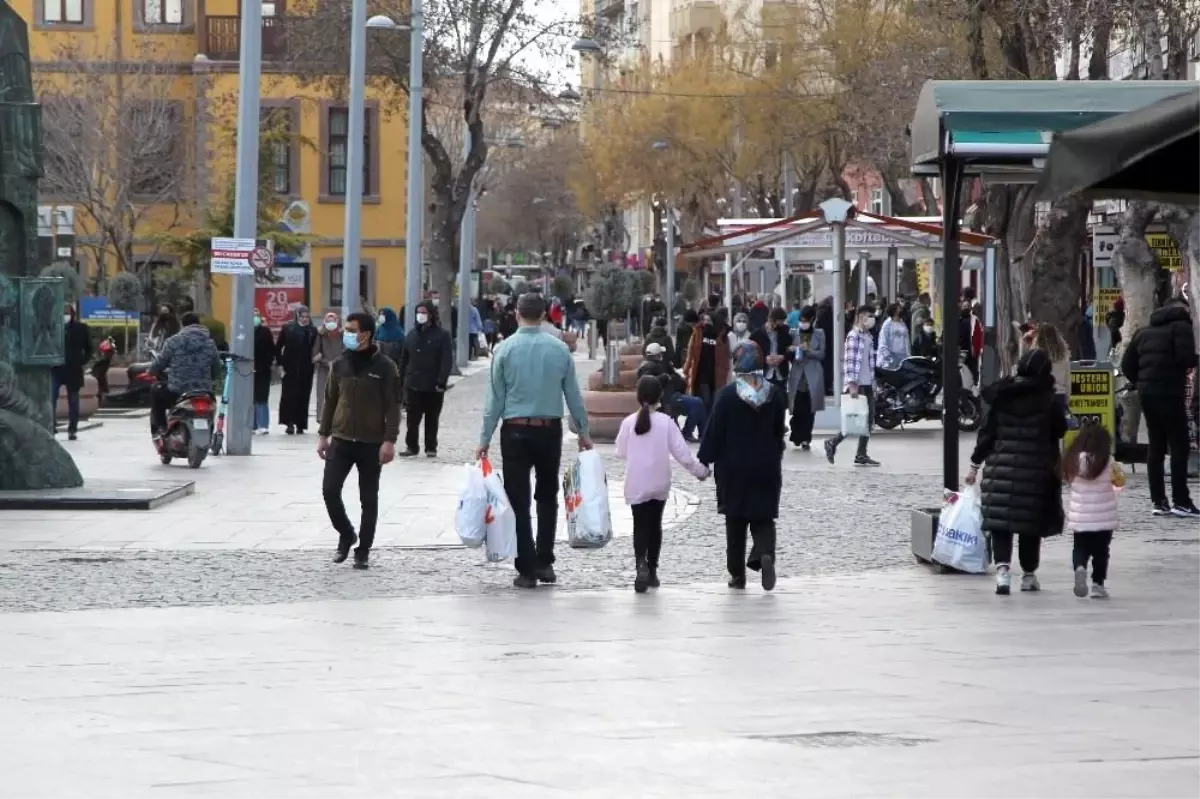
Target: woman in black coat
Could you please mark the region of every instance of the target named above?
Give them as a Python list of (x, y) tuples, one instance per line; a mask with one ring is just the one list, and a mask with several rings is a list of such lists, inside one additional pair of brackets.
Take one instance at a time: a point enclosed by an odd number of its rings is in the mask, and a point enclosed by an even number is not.
[[(763, 588), (770, 591), (775, 585), (775, 523), (778, 513), (782, 483), (782, 457), (784, 450), (786, 391), (777, 389), (763, 377), (763, 357), (757, 343), (746, 341), (738, 345), (733, 356), (735, 381), (718, 390), (697, 457), (701, 463), (712, 466), (716, 485), (718, 512), (726, 517), (727, 563), (731, 588), (746, 588), (745, 568), (761, 570)], [(746, 560), (747, 529), (754, 539), (750, 555)]]
[(56, 414), (57, 403), (61, 388), (66, 388), (68, 409), (68, 440), (76, 440), (80, 411), (80, 392), (84, 384), (84, 368), (91, 355), (91, 343), (87, 326), (77, 320), (74, 306), (67, 304), (64, 310), (64, 337), (63, 364), (52, 368), (53, 407), (51, 412)]
[(264, 435), (269, 433), (269, 396), (272, 377), (272, 371), (276, 358), (276, 349), (275, 340), (270, 330), (264, 323), (259, 310), (254, 310), (254, 339), (253, 426), (256, 433)]
[(994, 560), (997, 567), (997, 594), (1010, 594), (1010, 570), (1014, 536), (1019, 537), (1019, 560), (1023, 571), (1021, 591), (1040, 591), (1036, 573), (1040, 560), (1041, 539), (1061, 533), (1064, 525), (1060, 443), (1066, 431), (1066, 418), (1056, 406), (1050, 356), (1036, 348), (1026, 353), (1019, 362), (1016, 377), (1004, 378), (984, 390), (984, 399), (990, 409), (979, 432), (966, 482), (970, 486), (976, 482), (980, 465), (984, 465), (981, 493), (983, 530), (991, 534)]
[(278, 423), (286, 426), (287, 434), (304, 433), (308, 423), (308, 412), (315, 372), (311, 349), (318, 333), (311, 323), (309, 309), (302, 305), (297, 307), (294, 320), (282, 328), (277, 344), (277, 360), (283, 370), (282, 390)]
[[(824, 332), (826, 344), (824, 359), (822, 364), (825, 383), (824, 389), (826, 396), (833, 396), (833, 381), (834, 377), (833, 360), (835, 356), (835, 349), (841, 349), (842, 342), (834, 342), (833, 332), (834, 324), (832, 298), (827, 298), (817, 306), (815, 321), (816, 327)], [(841, 357), (840, 351), (836, 357)], [(850, 326), (843, 329), (848, 331)]]

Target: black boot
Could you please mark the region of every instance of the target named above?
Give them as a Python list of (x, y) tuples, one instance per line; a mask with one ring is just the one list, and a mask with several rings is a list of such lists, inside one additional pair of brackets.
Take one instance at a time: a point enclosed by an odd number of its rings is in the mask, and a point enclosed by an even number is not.
[(657, 567), (650, 567), (648, 584), (650, 588), (660, 588), (660, 582), (657, 573)]
[(737, 576), (732, 576), (728, 582), (728, 587), (736, 589), (746, 589), (746, 578), (745, 574)]
[(646, 593), (649, 584), (650, 572), (648, 564), (645, 559), (638, 559), (634, 588), (635, 592), (640, 593)]
[(369, 568), (369, 550), (364, 550), (361, 547), (355, 550), (353, 568), (360, 570), (365, 570)]
[(337, 550), (333, 562), (337, 564), (343, 563), (348, 557), (351, 549), (357, 540), (357, 536), (353, 534), (348, 535), (350, 536), (340, 535)]

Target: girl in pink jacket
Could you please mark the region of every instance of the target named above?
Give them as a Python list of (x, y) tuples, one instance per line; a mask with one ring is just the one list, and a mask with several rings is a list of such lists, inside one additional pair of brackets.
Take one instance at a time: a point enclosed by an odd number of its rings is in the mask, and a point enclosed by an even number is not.
[(671, 489), (671, 457), (702, 481), (710, 471), (695, 459), (675, 422), (665, 414), (655, 411), (662, 397), (662, 385), (656, 376), (646, 375), (638, 380), (636, 391), (640, 409), (623, 420), (616, 441), (616, 456), (627, 461), (624, 488), (625, 497), (633, 513), (633, 542), (637, 569), (634, 587), (636, 592), (643, 593), (650, 587), (659, 588), (657, 570), (662, 542), (662, 520), (665, 504)]
[(1103, 426), (1096, 424), (1084, 424), (1064, 455), (1064, 475), (1070, 486), (1070, 498), (1066, 515), (1066, 527), (1073, 533), (1074, 594), (1081, 598), (1088, 596), (1087, 566), (1090, 559), (1092, 566), (1091, 598), (1107, 599), (1106, 581), (1112, 537), (1119, 524), (1117, 492), (1125, 483), (1124, 475), (1111, 457), (1112, 438)]

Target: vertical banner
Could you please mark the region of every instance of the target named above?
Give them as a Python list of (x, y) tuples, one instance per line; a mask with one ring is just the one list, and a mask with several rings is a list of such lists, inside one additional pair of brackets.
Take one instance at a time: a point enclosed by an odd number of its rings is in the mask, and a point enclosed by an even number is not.
[(306, 304), (308, 295), (308, 265), (291, 265), (279, 264), (267, 273), (256, 273), (255, 298), (255, 306), (262, 316), (264, 324), (270, 328), (273, 335), (277, 337), (284, 324), (292, 320), (296, 308)]

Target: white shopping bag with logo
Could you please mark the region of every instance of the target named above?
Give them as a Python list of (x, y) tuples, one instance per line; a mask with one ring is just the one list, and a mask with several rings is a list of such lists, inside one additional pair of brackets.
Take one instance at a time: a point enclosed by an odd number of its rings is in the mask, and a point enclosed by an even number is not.
[(971, 573), (986, 573), (989, 559), (986, 537), (983, 532), (979, 489), (973, 485), (961, 492), (950, 494), (940, 513), (937, 532), (932, 552), (932, 559), (936, 562), (959, 571)]
[(846, 395), (841, 398), (841, 431), (844, 436), (855, 436), (864, 437), (870, 435), (870, 412), (869, 403), (866, 397), (861, 394), (857, 397)]
[(482, 546), (486, 540), (487, 518), (489, 509), (488, 492), (482, 463), (465, 465), (465, 484), (461, 492), (455, 518), (455, 529), (464, 545), (473, 548)]
[(613, 538), (607, 483), (602, 457), (592, 449), (580, 453), (576, 460), (568, 467), (563, 476), (563, 489), (567, 523), (568, 543), (573, 548), (602, 548)]
[(487, 512), (485, 520), (486, 527), (485, 540), (487, 561), (497, 562), (516, 557), (517, 551), (516, 524), (515, 515), (499, 474), (492, 469), (490, 462), (486, 458), (481, 461), (481, 469), (487, 494)]

